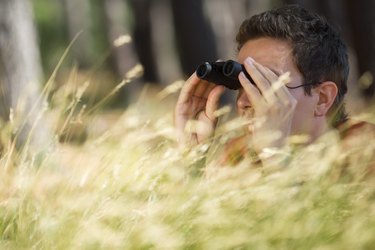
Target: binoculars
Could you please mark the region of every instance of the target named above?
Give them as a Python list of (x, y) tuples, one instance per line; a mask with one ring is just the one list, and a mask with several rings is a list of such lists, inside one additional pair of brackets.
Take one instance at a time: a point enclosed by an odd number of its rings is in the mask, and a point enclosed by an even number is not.
[(232, 90), (236, 90), (242, 87), (238, 79), (238, 75), (240, 74), (241, 70), (252, 83), (253, 81), (243, 65), (235, 61), (231, 60), (220, 62), (205, 62), (201, 64), (197, 67), (196, 73), (199, 78), (213, 83), (218, 85), (222, 85)]

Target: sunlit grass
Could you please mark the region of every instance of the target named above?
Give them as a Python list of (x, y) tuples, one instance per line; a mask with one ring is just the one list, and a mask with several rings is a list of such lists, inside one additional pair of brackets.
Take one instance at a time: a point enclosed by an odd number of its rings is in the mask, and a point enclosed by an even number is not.
[[(17, 153), (12, 145), (12, 127), (5, 127), (2, 132), (2, 141), (6, 142), (0, 161), (1, 180), (0, 185), (0, 249), (231, 249), (373, 249), (375, 245), (375, 186), (366, 172), (375, 148), (375, 142), (360, 138), (356, 145), (343, 151), (334, 132), (321, 140), (292, 154), (287, 166), (265, 171), (246, 159), (233, 166), (218, 166), (216, 160), (220, 155), (220, 148), (206, 152), (207, 147), (199, 147), (186, 152), (177, 146), (172, 123), (172, 103), (181, 83), (176, 81), (175, 85), (155, 94), (142, 94), (139, 101), (124, 110), (113, 115), (103, 114), (96, 109), (87, 110), (81, 100), (84, 91), (89, 82), (77, 88), (69, 95), (62, 89), (53, 96), (59, 102), (46, 114), (48, 119), (52, 119), (57, 136), (53, 144), (42, 152)], [(87, 134), (85, 142), (79, 145), (58, 143), (58, 137), (76, 125), (81, 124)], [(221, 125), (216, 139), (220, 145), (222, 136), (230, 136), (229, 131), (237, 127), (235, 120)], [(225, 115), (228, 111), (224, 108), (218, 115)], [(62, 125), (57, 124), (60, 117), (64, 117)]]

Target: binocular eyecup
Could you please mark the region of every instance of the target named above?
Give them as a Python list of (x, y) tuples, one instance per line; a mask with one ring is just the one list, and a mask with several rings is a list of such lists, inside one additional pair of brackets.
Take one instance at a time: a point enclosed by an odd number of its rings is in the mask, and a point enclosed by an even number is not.
[(201, 64), (197, 67), (196, 73), (199, 78), (213, 83), (218, 85), (222, 85), (228, 88), (233, 90), (237, 90), (242, 87), (238, 79), (238, 75), (239, 75), (241, 71), (245, 73), (246, 76), (252, 83), (253, 81), (242, 64), (232, 60), (220, 62), (205, 62)]

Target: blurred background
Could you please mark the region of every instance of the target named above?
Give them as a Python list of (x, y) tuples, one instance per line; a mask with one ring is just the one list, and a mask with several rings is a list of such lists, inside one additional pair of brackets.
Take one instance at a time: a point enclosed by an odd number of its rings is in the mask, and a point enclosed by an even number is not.
[[(9, 117), (10, 107), (16, 108), (20, 96), (26, 95), (29, 101), (25, 105), (33, 102), (50, 78), (52, 82), (51, 93), (73, 81), (78, 87), (89, 81), (91, 82), (85, 93), (88, 105), (95, 103), (113, 90), (138, 63), (143, 66), (142, 74), (115, 94), (107, 104), (108, 107), (125, 107), (138, 98), (140, 91), (145, 85), (160, 89), (191, 74), (199, 63), (206, 61), (235, 58), (236, 54), (235, 36), (241, 22), (252, 15), (268, 9), (289, 3), (300, 4), (323, 15), (339, 28), (350, 49), (351, 72), (349, 85), (354, 99), (362, 103), (371, 104), (374, 96), (373, 76), (375, 72), (375, 17), (372, 12), (375, 8), (375, 1), (357, 0), (231, 0), (192, 0), (186, 1), (168, 0), (6, 0), (0, 0), (0, 78), (2, 94), (1, 117), (6, 121)], [(68, 52), (64, 58), (64, 51)]]

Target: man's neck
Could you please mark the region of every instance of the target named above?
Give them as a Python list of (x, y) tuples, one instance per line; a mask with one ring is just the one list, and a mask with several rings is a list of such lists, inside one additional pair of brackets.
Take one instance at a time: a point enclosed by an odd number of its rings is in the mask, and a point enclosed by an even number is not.
[(321, 136), (330, 130), (330, 126), (329, 126), (327, 121), (325, 118), (321, 118), (313, 125), (315, 126), (311, 128), (311, 132), (310, 135), (311, 135), (309, 143), (312, 143)]

